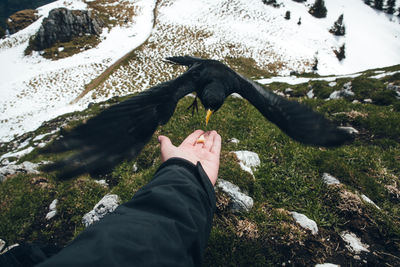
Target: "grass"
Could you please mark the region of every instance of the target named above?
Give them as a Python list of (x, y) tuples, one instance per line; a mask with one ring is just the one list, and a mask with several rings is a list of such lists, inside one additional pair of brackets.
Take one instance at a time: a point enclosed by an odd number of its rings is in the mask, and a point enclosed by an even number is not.
[[(219, 203), (204, 260), (204, 266), (275, 266), (279, 264), (311, 265), (328, 261), (355, 265), (360, 264), (347, 250), (339, 235), (344, 230), (354, 231), (376, 253), (368, 255), (368, 263), (398, 265), (399, 260), (396, 256), (400, 250), (400, 218), (399, 199), (389, 192), (386, 186), (393, 185), (399, 189), (400, 165), (400, 113), (394, 107), (396, 102), (371, 104), (352, 103), (352, 99), (324, 101), (325, 96), (332, 90), (340, 89), (344, 83), (351, 81), (357, 98), (372, 98), (377, 91), (383, 92), (387, 81), (398, 82), (397, 75), (377, 81), (366, 77), (339, 79), (334, 87), (330, 87), (327, 82), (310, 82), (318, 98), (308, 99), (302, 96), (309, 90), (309, 84), (291, 85), (276, 83), (269, 85), (270, 89), (282, 91), (289, 87), (299, 96), (298, 100), (318, 111), (337, 123), (354, 127), (361, 132), (352, 144), (333, 149), (305, 146), (290, 139), (274, 125), (270, 123), (251, 105), (242, 99), (227, 98), (222, 108), (212, 116), (208, 126), (204, 124), (205, 111), (202, 109), (192, 117), (186, 109), (194, 99), (189, 97), (183, 99), (179, 102), (174, 115), (167, 124), (159, 128), (137, 159), (120, 163), (106, 178), (110, 185), (108, 189), (95, 183), (91, 177), (85, 175), (67, 182), (58, 181), (53, 174), (28, 175), (20, 174), (9, 178), (0, 185), (1, 200), (0, 205), (0, 237), (10, 243), (38, 240), (65, 244), (84, 229), (80, 219), (107, 193), (119, 194), (123, 202), (128, 201), (137, 190), (149, 181), (160, 164), (159, 147), (156, 136), (160, 134), (169, 136), (174, 144), (178, 144), (192, 131), (199, 128), (218, 131), (223, 141), (219, 178), (233, 182), (254, 199), (254, 207), (249, 213), (234, 215), (223, 204), (226, 197), (220, 191), (217, 195)], [(81, 121), (100, 112), (106, 104), (94, 104), (87, 110), (65, 115), (44, 125), (35, 132), (29, 133), (31, 137), (48, 132), (66, 123), (68, 128), (80, 125)], [(255, 178), (241, 169), (232, 151), (248, 150), (258, 153), (262, 165), (254, 172)], [(293, 221), (288, 211), (301, 212), (317, 222), (320, 233), (315, 236), (306, 231)], [(56, 197), (59, 201), (59, 214), (49, 222), (44, 219), (50, 203)], [(343, 184), (337, 187), (327, 186), (320, 179), (325, 171), (339, 179)], [(19, 161), (55, 160), (57, 155), (44, 156), (34, 152)], [(360, 201), (359, 194), (365, 194), (382, 209), (377, 209)], [(47, 181), (44, 187), (34, 182), (41, 176)], [(112, 98), (108, 103), (116, 103), (126, 98)], [(229, 143), (230, 138), (240, 139), (239, 144)]]

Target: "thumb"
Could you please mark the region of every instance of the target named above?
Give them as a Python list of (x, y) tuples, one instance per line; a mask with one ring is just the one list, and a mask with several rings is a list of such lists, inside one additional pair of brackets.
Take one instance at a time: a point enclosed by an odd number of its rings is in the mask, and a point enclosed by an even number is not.
[(161, 158), (162, 162), (166, 161), (167, 160), (171, 157), (171, 153), (173, 145), (168, 137), (164, 136), (159, 136), (158, 138), (159, 144), (160, 142)]
[(162, 136), (162, 135), (158, 137), (158, 141), (159, 141), (161, 147), (161, 151), (162, 151), (169, 148), (169, 147), (173, 146), (169, 138), (165, 136)]

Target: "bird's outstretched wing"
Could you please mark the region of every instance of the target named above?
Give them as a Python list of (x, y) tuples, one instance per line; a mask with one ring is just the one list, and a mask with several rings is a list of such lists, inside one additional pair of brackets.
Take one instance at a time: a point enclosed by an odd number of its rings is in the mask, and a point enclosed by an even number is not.
[(186, 72), (177, 78), (153, 87), (130, 98), (103, 111), (98, 115), (90, 119), (85, 123), (66, 133), (63, 137), (47, 147), (43, 149), (42, 153), (56, 153), (74, 150), (77, 152), (71, 156), (48, 165), (43, 168), (44, 171), (58, 171), (58, 178), (67, 179), (84, 173), (88, 173), (96, 175), (109, 172), (116, 165), (126, 159), (131, 159), (135, 158), (150, 139), (158, 126), (167, 122), (173, 114), (177, 103), (180, 98), (194, 90), (190, 77), (190, 73)]
[(298, 102), (289, 100), (276, 94), (254, 82), (238, 74), (240, 82), (240, 88), (236, 91), (252, 104), (269, 120), (278, 126), (284, 132), (293, 139), (305, 144), (319, 146), (330, 147), (342, 145), (347, 141), (353, 140), (353, 136), (347, 131), (340, 128), (332, 122), (328, 120), (321, 114), (314, 111), (310, 108)]

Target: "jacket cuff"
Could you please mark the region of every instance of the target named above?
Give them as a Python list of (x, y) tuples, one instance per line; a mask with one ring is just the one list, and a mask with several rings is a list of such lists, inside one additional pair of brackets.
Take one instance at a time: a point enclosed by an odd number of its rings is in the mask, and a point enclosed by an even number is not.
[(208, 176), (204, 170), (200, 162), (198, 161), (196, 165), (195, 165), (191, 162), (185, 159), (176, 157), (173, 157), (162, 163), (158, 169), (157, 169), (156, 173), (160, 171), (162, 169), (171, 165), (177, 165), (181, 167), (183, 167), (192, 173), (197, 179), (204, 190), (207, 194), (211, 206), (214, 213), (216, 206), (216, 200), (215, 191), (213, 186)]

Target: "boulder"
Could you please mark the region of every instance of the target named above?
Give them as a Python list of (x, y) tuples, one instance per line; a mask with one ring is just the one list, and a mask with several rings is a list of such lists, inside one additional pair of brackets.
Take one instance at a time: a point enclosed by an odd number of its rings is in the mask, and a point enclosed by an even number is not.
[(37, 174), (40, 172), (36, 169), (39, 167), (39, 164), (34, 163), (27, 161), (17, 165), (15, 164), (11, 164), (0, 168), (0, 182), (1, 182), (9, 175), (13, 175), (17, 173), (30, 173)]
[(294, 212), (290, 212), (290, 213), (296, 222), (302, 227), (311, 231), (312, 234), (315, 235), (318, 233), (318, 227), (315, 221), (310, 219), (305, 215), (300, 213)]
[(105, 196), (95, 205), (94, 209), (84, 215), (82, 219), (82, 223), (87, 227), (94, 223), (94, 222), (98, 221), (102, 218), (107, 214), (112, 212), (117, 208), (120, 203), (120, 199), (118, 195), (113, 194), (109, 194)]
[(234, 153), (239, 161), (239, 164), (242, 169), (247, 172), (251, 174), (253, 177), (254, 178), (253, 170), (260, 166), (260, 160), (258, 154), (254, 152), (248, 151), (236, 151), (232, 153)]
[(254, 202), (252, 198), (241, 192), (240, 188), (236, 185), (222, 179), (218, 179), (216, 186), (216, 187), (220, 189), (227, 194), (230, 198), (230, 202), (229, 204), (231, 211), (235, 213), (246, 212), (250, 211), (253, 206)]
[(6, 22), (7, 24), (7, 29), (9, 30), (9, 34), (12, 34), (17, 32), (25, 28), (30, 25), (34, 22), (39, 18), (36, 10), (28, 9), (24, 10), (22, 10), (17, 12), (10, 16)]
[(86, 34), (93, 35), (100, 35), (102, 31), (102, 28), (105, 24), (101, 19), (94, 17), (90, 11), (80, 10), (71, 10), (64, 8), (58, 8), (50, 11), (49, 16), (43, 20), (41, 27), (31, 41), (32, 49), (39, 51), (53, 46), (57, 42), (69, 42), (75, 37), (81, 36)]

